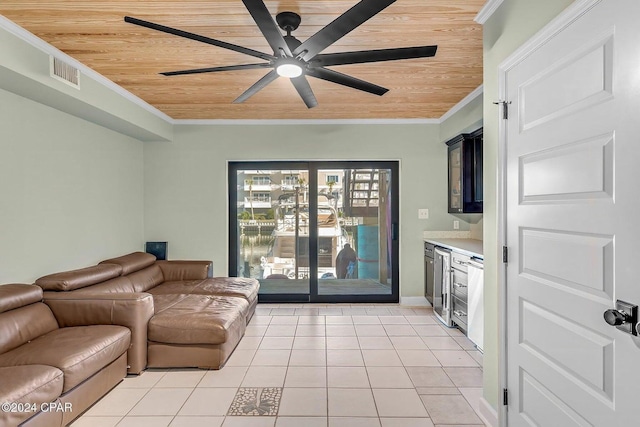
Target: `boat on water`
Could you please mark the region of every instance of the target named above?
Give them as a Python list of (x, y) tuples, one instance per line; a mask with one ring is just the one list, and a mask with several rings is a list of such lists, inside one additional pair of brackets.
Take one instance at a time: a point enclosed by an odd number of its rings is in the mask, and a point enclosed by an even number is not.
[[(275, 227), (272, 233), (272, 245), (267, 256), (261, 258), (262, 279), (307, 279), (310, 273), (309, 266), (309, 229), (310, 225), (309, 210), (309, 202), (304, 193), (288, 193), (280, 196), (274, 207)], [(333, 203), (333, 199), (321, 193), (318, 197), (317, 217), (318, 229), (318, 278), (336, 278), (336, 258), (338, 254), (349, 241), (348, 235), (340, 223), (337, 210)]]

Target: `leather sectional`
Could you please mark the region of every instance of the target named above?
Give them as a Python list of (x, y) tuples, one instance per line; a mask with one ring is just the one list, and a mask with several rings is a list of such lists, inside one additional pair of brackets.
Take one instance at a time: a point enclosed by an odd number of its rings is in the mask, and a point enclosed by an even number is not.
[(140, 251), (103, 261), (95, 266), (48, 275), (37, 279), (36, 285), (24, 284), (0, 285), (0, 405), (0, 426), (65, 426), (80, 415), (122, 380), (128, 374), (138, 374), (148, 367), (193, 367), (217, 369), (222, 367), (241, 339), (257, 305), (259, 282), (255, 279), (211, 277), (211, 261), (157, 261), (155, 256)]
[[(81, 324), (85, 316), (94, 315), (95, 305), (99, 305), (104, 323), (124, 325), (131, 330), (132, 340), (128, 355), (129, 373), (137, 374), (147, 367), (161, 368), (174, 367), (193, 367), (217, 369), (222, 367), (244, 334), (247, 324), (255, 312), (259, 282), (253, 279), (222, 277), (209, 277), (211, 261), (158, 261), (152, 254), (135, 252), (124, 256), (103, 261), (94, 266), (45, 276), (38, 279), (35, 283), (43, 289), (45, 302), (55, 311), (76, 313), (68, 321), (69, 325)], [(123, 299), (129, 303), (129, 309), (120, 311), (110, 307)]]
[(25, 284), (10, 284), (0, 286), (0, 405), (0, 426), (64, 426), (72, 421), (121, 381), (126, 375), (126, 359), (131, 337), (130, 330), (123, 326), (104, 324), (98, 316), (87, 315), (80, 326), (65, 326), (65, 320), (43, 302), (43, 293), (41, 287)]

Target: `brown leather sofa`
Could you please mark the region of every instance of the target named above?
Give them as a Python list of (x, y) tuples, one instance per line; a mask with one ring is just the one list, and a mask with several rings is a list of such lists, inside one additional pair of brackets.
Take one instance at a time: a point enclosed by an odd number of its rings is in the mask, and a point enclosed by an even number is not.
[[(147, 367), (193, 367), (218, 369), (222, 367), (244, 334), (247, 324), (255, 312), (259, 282), (253, 279), (222, 277), (209, 277), (211, 261), (157, 261), (153, 255), (141, 252), (135, 252), (124, 256), (103, 261), (97, 265), (81, 269), (53, 274), (39, 278), (35, 283), (43, 288), (45, 301), (55, 310), (76, 312), (75, 322), (82, 323), (82, 318), (91, 314), (83, 312), (100, 300), (104, 303), (102, 317), (105, 322), (126, 326), (132, 330), (132, 345), (128, 352), (129, 373), (137, 374)], [(125, 297), (134, 308), (128, 312), (112, 312), (108, 307), (108, 300), (119, 301)], [(151, 308), (145, 305), (150, 302)]]
[[(26, 284), (0, 285), (0, 405), (0, 426), (63, 426), (68, 424), (104, 395), (126, 376), (126, 354), (130, 344), (131, 333), (126, 327), (102, 324), (98, 318), (88, 315), (83, 322), (83, 326), (65, 326), (72, 313), (60, 313), (43, 303), (43, 292), (40, 287)], [(114, 310), (119, 305), (117, 301), (113, 303)]]

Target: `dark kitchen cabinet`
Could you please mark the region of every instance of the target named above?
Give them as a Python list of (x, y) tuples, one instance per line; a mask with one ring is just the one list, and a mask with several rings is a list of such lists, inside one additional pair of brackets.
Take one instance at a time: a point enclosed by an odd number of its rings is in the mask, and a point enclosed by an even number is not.
[(483, 135), (482, 128), (471, 133), (461, 134), (446, 142), (448, 149), (448, 213), (483, 213), (483, 166), (482, 149)]

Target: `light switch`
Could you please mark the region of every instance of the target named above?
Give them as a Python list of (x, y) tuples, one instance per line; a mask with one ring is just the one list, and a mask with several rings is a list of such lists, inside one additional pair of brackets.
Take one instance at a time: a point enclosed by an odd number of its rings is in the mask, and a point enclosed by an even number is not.
[(453, 223), (453, 229), (457, 230), (458, 228), (459, 230), (459, 222), (458, 220), (454, 220)]
[(418, 218), (421, 219), (428, 219), (429, 217), (429, 209), (419, 209), (418, 212)]

